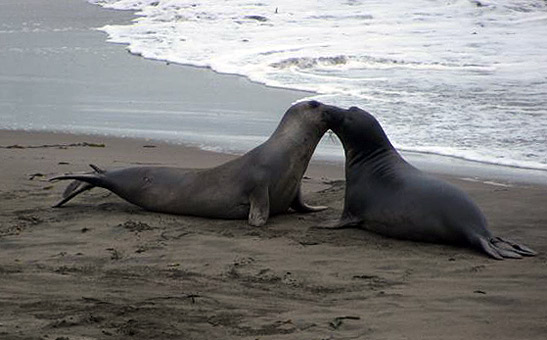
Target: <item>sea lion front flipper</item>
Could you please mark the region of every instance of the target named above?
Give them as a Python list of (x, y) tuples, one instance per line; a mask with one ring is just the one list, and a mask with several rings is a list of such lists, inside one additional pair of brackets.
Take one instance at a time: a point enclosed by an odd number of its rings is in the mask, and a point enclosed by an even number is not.
[(266, 222), (269, 216), (270, 210), (268, 186), (257, 186), (251, 193), (249, 197), (250, 207), (248, 219), (248, 223), (253, 226), (263, 226)]
[(309, 227), (312, 229), (333, 229), (331, 230), (340, 229), (351, 229), (358, 228), (358, 229), (362, 228), (362, 222), (360, 219), (354, 218), (346, 218), (342, 217), (342, 218), (333, 222), (332, 220), (315, 226)]
[(304, 202), (302, 197), (301, 188), (299, 188), (297, 194), (294, 199), (290, 206), (290, 207), (296, 211), (301, 213), (305, 213), (316, 212), (324, 210), (328, 208), (327, 206), (313, 206), (309, 205)]

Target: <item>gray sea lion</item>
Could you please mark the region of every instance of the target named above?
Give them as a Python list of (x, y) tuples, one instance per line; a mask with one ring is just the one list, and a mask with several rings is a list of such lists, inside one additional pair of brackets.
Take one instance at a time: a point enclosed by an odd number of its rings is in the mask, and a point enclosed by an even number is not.
[(328, 128), (326, 106), (312, 100), (293, 105), (285, 114), (277, 128), (268, 140), (259, 146), (238, 158), (214, 168), (197, 170), (163, 167), (135, 167), (109, 171), (105, 171), (93, 165), (95, 173), (85, 174), (73, 174), (55, 177), (50, 180), (77, 180), (68, 186), (61, 201), (54, 206), (59, 207), (80, 193), (95, 187), (106, 188), (126, 200), (147, 210), (166, 213), (228, 219), (248, 219), (249, 224), (256, 226), (264, 225), (270, 215), (285, 213), (290, 207), (298, 212), (312, 212), (327, 209), (321, 206), (313, 207), (303, 202), (300, 186), (302, 178), (312, 155), (319, 141)]
[(337, 227), (357, 226), (379, 234), (400, 239), (467, 246), (483, 252), (496, 259), (511, 258), (536, 255), (534, 251), (527, 247), (499, 237), (494, 237), (487, 227), (487, 220), (478, 207), (466, 193), (450, 184), (426, 174), (406, 162), (394, 148), (376, 119), (367, 112), (356, 107), (346, 110), (338, 109), (330, 127), (340, 139), (344, 147), (346, 158), (345, 166), (346, 184), (344, 211)]

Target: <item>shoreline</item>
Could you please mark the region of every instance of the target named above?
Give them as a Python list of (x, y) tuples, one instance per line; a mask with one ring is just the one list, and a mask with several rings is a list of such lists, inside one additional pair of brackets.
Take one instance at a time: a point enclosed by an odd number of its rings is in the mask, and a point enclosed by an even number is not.
[[(207, 68), (178, 64), (167, 66), (163, 61), (147, 59), (130, 54), (120, 44), (107, 42), (107, 35), (95, 28), (105, 24), (129, 22), (136, 18), (134, 12), (107, 9), (86, 2), (79, 4), (74, 0), (64, 0), (59, 5), (70, 4), (81, 10), (82, 22), (65, 32), (23, 32), (7, 40), (7, 46), (19, 46), (20, 42), (37, 37), (44, 39), (46, 46), (54, 46), (43, 51), (47, 56), (29, 54), (7, 53), (5, 73), (17, 81), (0, 78), (0, 90), (7, 85), (7, 91), (0, 91), (0, 101), (6, 111), (0, 114), (4, 120), (2, 129), (28, 131), (58, 131), (82, 134), (112, 135), (117, 134), (100, 131), (116, 131), (130, 135), (157, 134), (156, 140), (172, 139), (172, 143), (193, 146), (203, 144), (209, 149), (222, 144), (223, 152), (241, 154), (258, 145), (257, 137), (269, 136), (290, 104), (315, 93), (267, 86), (253, 81), (241, 75), (223, 74)], [(547, 184), (547, 171), (484, 163), (447, 156), (415, 152), (401, 152), (405, 159), (422, 170), (435, 173), (513, 183)], [(344, 163), (342, 145), (328, 146), (340, 149), (340, 155), (331, 155), (331, 150), (315, 157), (313, 161)], [(158, 110), (169, 116), (154, 129), (142, 130)], [(237, 132), (248, 111), (258, 118), (244, 123), (250, 125), (239, 135), (234, 135), (230, 129)], [(218, 136), (211, 134), (210, 125), (226, 127), (226, 135)], [(12, 99), (22, 92), (34, 92), (27, 102)], [(72, 120), (80, 131), (70, 131)], [(32, 78), (27, 73), (27, 67), (35, 65), (30, 71)], [(41, 3), (34, 0), (24, 0), (29, 3)], [(53, 53), (51, 49), (63, 51)]]
[[(485, 107), (481, 106), (496, 97), (497, 92), (489, 93), (490, 89), (507, 86), (503, 78), (493, 83), (489, 83), (490, 76), (476, 79), (482, 79), (480, 87), (484, 87), (485, 92), (464, 86), (454, 94), (450, 89), (469, 82), (468, 76), (474, 77), (480, 68), (484, 72), (492, 72), (492, 77), (497, 77), (496, 67), (476, 68), (479, 63), (469, 64), (455, 62), (459, 55), (451, 57), (449, 62), (441, 63), (444, 70), (455, 66), (459, 70), (471, 66), (471, 75), (465, 72), (445, 75), (445, 81), (437, 84), (431, 91), (423, 91), (430, 86), (426, 83), (415, 86), (411, 85), (421, 79), (421, 73), (413, 74), (414, 81), (400, 83), (396, 90), (393, 89), (398, 80), (397, 71), (391, 74), (389, 62), (396, 64), (404, 64), (396, 67), (434, 66), (426, 58), (414, 57), (414, 62), (400, 56), (399, 60), (391, 60), (390, 54), (377, 60), (368, 54), (376, 55), (372, 50), (362, 57), (358, 49), (347, 55), (343, 52), (336, 58), (336, 49), (315, 61), (314, 54), (324, 55), (319, 50), (305, 58), (298, 54), (288, 53), (292, 58), (286, 57), (283, 44), (266, 53), (276, 54), (283, 51), (279, 56), (268, 57), (264, 62), (259, 62), (257, 67), (242, 67), (246, 53), (230, 52), (227, 56), (228, 62), (209, 54), (207, 46), (201, 53), (192, 53), (191, 45), (185, 46), (186, 42), (179, 44), (170, 39), (164, 39), (163, 34), (177, 35), (166, 27), (162, 28), (163, 19), (159, 19), (156, 15), (164, 15), (168, 18), (176, 13), (174, 7), (158, 6), (157, 10), (152, 10), (148, 7), (136, 5), (143, 11), (144, 16), (137, 26), (121, 25), (117, 27), (108, 26), (102, 29), (109, 34), (109, 41), (123, 43), (131, 53), (151, 60), (166, 61), (176, 65), (184, 65), (207, 69), (219, 74), (244, 76), (253, 83), (263, 86), (283, 89), (312, 91), (312, 98), (343, 107), (355, 105), (368, 110), (377, 116), (393, 139), (395, 145), (407, 150), (413, 150), (419, 153), (445, 155), (452, 158), (465, 159), (475, 162), (518, 168), (527, 168), (547, 171), (541, 121), (542, 111), (537, 111), (537, 125), (531, 115), (524, 114), (520, 115), (519, 103), (530, 99), (525, 87), (523, 92), (518, 92), (518, 97), (508, 102), (509, 106), (498, 106), (495, 101)], [(187, 20), (178, 20), (172, 25), (180, 25), (182, 35), (189, 34), (188, 41), (195, 41), (195, 46), (201, 46), (197, 39), (200, 35), (199, 30), (191, 34), (194, 25), (186, 26)], [(335, 68), (324, 72), (338, 74), (333, 80), (324, 80), (333, 87), (329, 88), (323, 82), (323, 62)], [(256, 39), (248, 40), (243, 33), (233, 44), (243, 41), (254, 47), (249, 53), (269, 47), (263, 45), (255, 47)], [(208, 9), (203, 8), (203, 13), (195, 13), (189, 7), (182, 16), (195, 15), (197, 24)], [(224, 18), (222, 12), (211, 16), (211, 26), (220, 18), (228, 23), (234, 18)], [(223, 45), (224, 37), (213, 48), (220, 53), (232, 49)], [(377, 83), (367, 77), (376, 73), (388, 87), (384, 88), (381, 82)], [(369, 58), (382, 65), (378, 71), (367, 62)], [(336, 66), (346, 64), (354, 75), (344, 73), (345, 66), (339, 70)], [(536, 106), (532, 98), (528, 108), (521, 108), (524, 113)], [(362, 83), (352, 77), (358, 74), (368, 80)], [(503, 97), (511, 97), (517, 95), (515, 87)], [(338, 80), (352, 80), (340, 89)], [(423, 97), (420, 103), (409, 99), (413, 96)], [(155, 37), (154, 41), (160, 41), (166, 44), (157, 46), (148, 35)], [(132, 35), (141, 28), (147, 38), (143, 40), (143, 34)], [(447, 79), (456, 81), (445, 89)], [(357, 65), (367, 71), (361, 74), (358, 68), (354, 70)], [(393, 92), (393, 99), (382, 94)], [(523, 130), (516, 128), (530, 125), (530, 129)], [(307, 23), (307, 17), (303, 15), (302, 24)], [(253, 59), (262, 60), (261, 53)], [(364, 6), (359, 10), (373, 10)], [(387, 69), (384, 69), (383, 61), (387, 62)], [(401, 101), (394, 101), (398, 96), (402, 97)], [(236, 27), (235, 32), (244, 32)], [(373, 20), (381, 20), (382, 15)], [(278, 23), (271, 21), (272, 27)], [(300, 78), (304, 74), (312, 76)], [(474, 96), (478, 93), (490, 94)], [(513, 124), (505, 125), (506, 120)], [(243, 51), (246, 47), (238, 45)], [(265, 13), (264, 21), (269, 16)], [(480, 112), (475, 109), (481, 107)], [(222, 37), (222, 28), (219, 32)], [(276, 40), (272, 37), (272, 43)], [(283, 20), (281, 15), (278, 19)]]
[[(485, 161), (473, 160), (455, 156), (438, 154), (430, 152), (410, 151), (399, 151), (407, 161), (424, 171), (440, 175), (448, 175), (462, 177), (466, 176), (474, 180), (495, 180), (507, 183), (534, 184), (547, 185), (547, 170), (512, 165), (498, 164)], [(126, 49), (130, 55), (154, 62), (165, 63), (179, 67), (200, 70), (221, 76), (234, 77), (245, 81), (251, 84), (268, 89), (293, 92), (297, 95), (302, 97), (295, 102), (303, 100), (309, 96), (313, 97), (325, 95), (318, 92), (308, 90), (269, 85), (259, 81), (255, 81), (243, 75), (235, 73), (221, 73), (208, 66), (202, 66), (172, 62), (162, 59), (145, 58)], [(344, 154), (340, 157), (336, 156), (324, 157), (320, 159), (311, 159), (316, 162), (340, 164), (344, 162)], [(165, 141), (177, 145), (195, 146), (197, 144), (187, 141)], [(239, 155), (243, 154), (250, 150), (233, 152), (223, 151), (218, 152)], [(104, 39), (110, 44), (126, 46), (128, 44), (114, 42)], [(97, 28), (96, 30), (108, 36), (106, 33)], [(124, 10), (132, 13), (137, 18), (132, 10)], [(113, 11), (121, 11), (106, 8), (102, 8)], [(147, 138), (143, 137), (129, 137), (133, 138)], [(166, 140), (154, 139), (162, 142)], [(107, 135), (115, 137), (115, 135)]]
[[(479, 182), (502, 186), (509, 185), (532, 185), (547, 186), (547, 171), (525, 168), (513, 167), (472, 161), (446, 156), (414, 152), (401, 152), (402, 156), (410, 163), (423, 171), (442, 177), (455, 177), (463, 180)], [(170, 145), (174, 147), (193, 148), (207, 153), (210, 152), (222, 154), (228, 157), (238, 157), (249, 151), (241, 152), (232, 152), (218, 151), (211, 148), (205, 148), (196, 144), (151, 138), (109, 135), (110, 134), (77, 133), (62, 131), (43, 131), (0, 129), (0, 133), (7, 132), (33, 135), (32, 134), (52, 135), (53, 139), (55, 135), (70, 136), (76, 139), (84, 139), (88, 137), (96, 139), (104, 138), (140, 142), (144, 141)], [(342, 172), (336, 172), (343, 175), (344, 159), (329, 159), (313, 157), (310, 164), (330, 166), (334, 168), (341, 168)], [(0, 148), (6, 148), (8, 144), (0, 144)]]

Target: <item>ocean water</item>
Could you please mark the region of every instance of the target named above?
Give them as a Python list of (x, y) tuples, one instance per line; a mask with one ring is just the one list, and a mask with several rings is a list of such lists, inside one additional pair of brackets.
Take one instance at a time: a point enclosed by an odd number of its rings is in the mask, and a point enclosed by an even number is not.
[[(138, 17), (129, 25), (110, 25), (100, 28), (108, 34), (110, 41), (125, 44), (131, 53), (147, 58), (210, 68), (221, 73), (237, 74), (270, 86), (313, 91), (309, 98), (344, 107), (359, 106), (375, 115), (396, 147), (400, 150), (434, 154), (481, 162), (542, 170), (547, 170), (547, 2), (536, 0), (422, 0), (405, 1), (307, 0), (250, 1), (246, 0), (218, 1), (152, 0), (88, 0), (98, 5), (121, 10), (136, 10)], [(340, 146), (327, 135), (317, 150), (324, 155), (340, 153)], [(241, 143), (242, 152), (249, 146)]]

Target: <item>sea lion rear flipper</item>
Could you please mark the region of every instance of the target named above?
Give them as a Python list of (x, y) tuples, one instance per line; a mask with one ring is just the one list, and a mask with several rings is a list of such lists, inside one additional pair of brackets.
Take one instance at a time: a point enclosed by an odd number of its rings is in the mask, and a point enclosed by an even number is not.
[(253, 226), (261, 226), (265, 224), (269, 216), (270, 208), (268, 186), (257, 186), (251, 193), (249, 197), (250, 207), (248, 219), (248, 223)]
[(96, 173), (101, 174), (105, 174), (106, 172), (106, 170), (102, 169), (97, 166), (93, 164), (89, 164), (89, 165)]
[(501, 260), (505, 258), (512, 258), (519, 259), (525, 256), (533, 256), (537, 254), (536, 252), (529, 248), (523, 245), (518, 244), (514, 242), (498, 237), (494, 237), (488, 240), (488, 239), (480, 237), (479, 240), (480, 248), (486, 253), (490, 256), (496, 259)]
[(106, 171), (90, 163), (90, 167), (96, 172), (80, 175), (71, 175), (59, 176), (49, 179), (49, 181), (64, 180), (73, 179), (74, 181), (69, 184), (66, 188), (62, 195), (62, 199), (52, 207), (60, 207), (69, 201), (73, 198), (81, 193), (91, 189), (96, 186), (100, 183), (100, 176), (105, 174)]
[(68, 185), (63, 194), (63, 199), (54, 205), (52, 206), (55, 208), (60, 207), (69, 201), (74, 197), (85, 191), (92, 189), (94, 185), (87, 183), (82, 182), (78, 180), (75, 180)]
[(290, 206), (293, 209), (298, 212), (303, 213), (316, 212), (324, 210), (328, 208), (327, 206), (313, 206), (309, 205), (304, 202), (302, 197), (301, 188), (299, 188), (297, 194), (294, 199)]
[(527, 256), (534, 256), (538, 253), (528, 247), (510, 240), (499, 237), (495, 237), (489, 241), (494, 244), (498, 249), (502, 249), (517, 253), (517, 254)]

